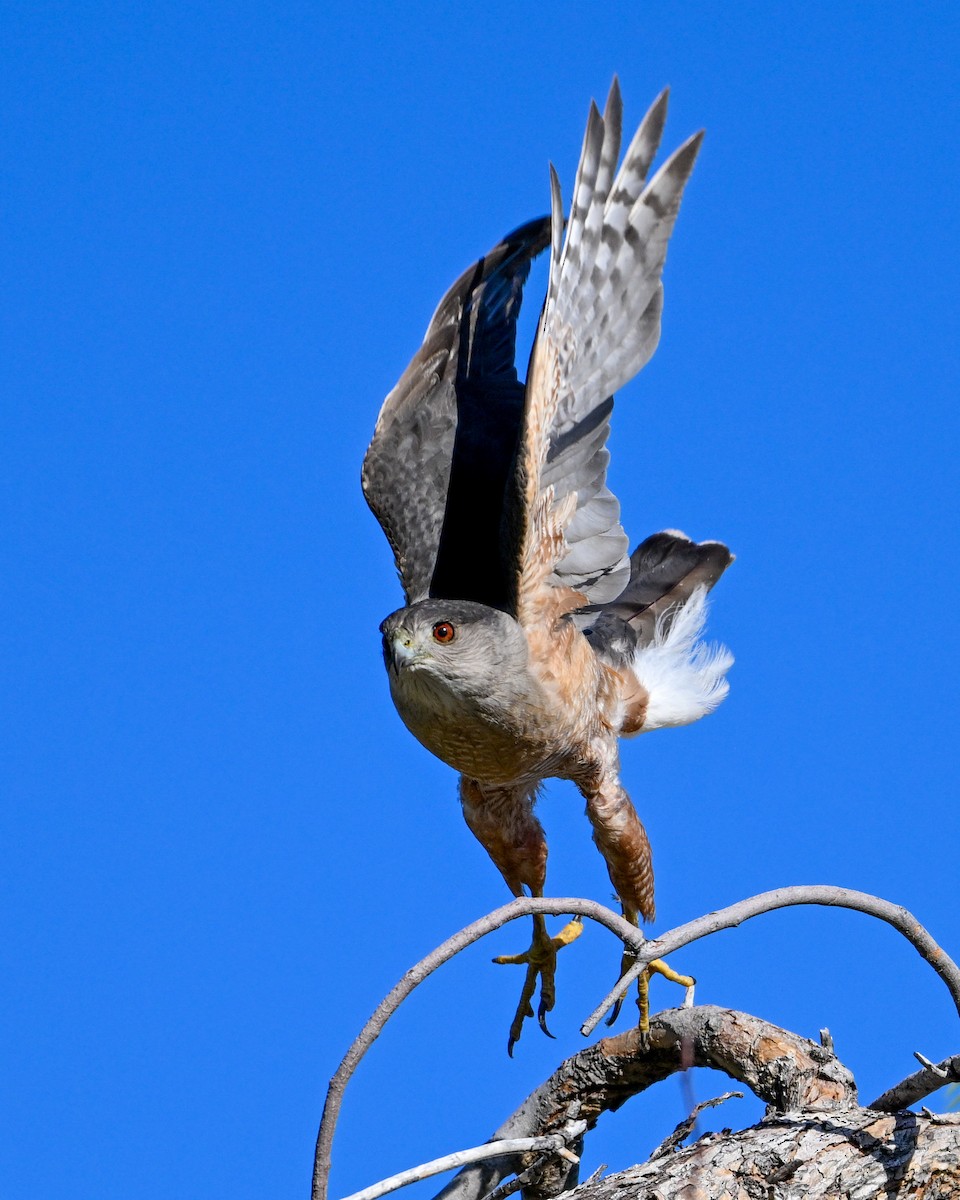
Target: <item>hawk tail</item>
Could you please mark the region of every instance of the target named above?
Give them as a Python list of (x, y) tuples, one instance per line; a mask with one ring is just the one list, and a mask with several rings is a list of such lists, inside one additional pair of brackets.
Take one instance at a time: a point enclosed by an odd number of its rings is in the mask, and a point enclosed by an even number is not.
[(733, 656), (726, 647), (701, 641), (707, 613), (707, 587), (701, 584), (694, 588), (688, 599), (661, 614), (657, 620), (652, 641), (637, 647), (630, 665), (633, 674), (649, 696), (641, 732), (659, 728), (689, 724), (712, 712), (724, 699), (729, 689), (725, 675), (733, 664)]
[(707, 612), (707, 593), (734, 558), (726, 546), (716, 541), (696, 543), (678, 531), (660, 531), (645, 540), (631, 555), (631, 578), (616, 601), (580, 610), (576, 617), (598, 656), (631, 673), (648, 695), (640, 731), (690, 723), (712, 711), (724, 698), (729, 688), (725, 676), (734, 661), (726, 647), (710, 645), (701, 640)]

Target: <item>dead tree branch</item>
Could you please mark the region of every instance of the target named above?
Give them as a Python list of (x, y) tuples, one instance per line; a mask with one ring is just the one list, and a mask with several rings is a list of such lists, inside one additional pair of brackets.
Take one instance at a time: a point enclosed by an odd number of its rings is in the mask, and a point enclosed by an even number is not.
[(695, 1129), (697, 1121), (701, 1113), (708, 1109), (716, 1107), (733, 1098), (743, 1098), (744, 1093), (737, 1091), (729, 1091), (718, 1097), (706, 1100), (697, 1104), (689, 1115), (675, 1127), (674, 1131), (663, 1140), (649, 1156), (651, 1161), (678, 1150)]
[(870, 1109), (885, 1112), (895, 1112), (913, 1105), (947, 1084), (960, 1082), (960, 1054), (946, 1059), (938, 1064), (928, 1064), (885, 1092), (868, 1106)]
[(960, 1115), (935, 1116), (905, 1111), (890, 1115), (856, 1107), (807, 1117), (796, 1114), (773, 1115), (750, 1129), (706, 1135), (678, 1152), (587, 1183), (568, 1193), (564, 1200), (679, 1200), (708, 1200), (723, 1196), (749, 1197), (753, 1200), (828, 1200), (849, 1196), (861, 1200), (888, 1200), (892, 1197), (925, 1197), (929, 1200), (960, 1200)]
[(909, 941), (944, 981), (960, 1015), (960, 969), (909, 911), (900, 906), (866, 893), (828, 885), (799, 885), (766, 892), (703, 916), (676, 928), (647, 943), (639, 953), (636, 962), (583, 1025), (580, 1031), (587, 1037), (623, 991), (653, 959), (665, 957), (683, 947), (721, 930), (736, 927), (748, 919), (780, 908), (801, 905), (814, 905), (846, 908), (873, 916), (891, 925)]
[[(667, 1010), (653, 1018), (646, 1038), (636, 1029), (605, 1039), (567, 1059), (494, 1134), (491, 1141), (513, 1137), (543, 1135), (562, 1128), (574, 1111), (592, 1130), (602, 1113), (620, 1108), (628, 1099), (675, 1073), (696, 1065), (717, 1068), (746, 1085), (774, 1111), (819, 1113), (857, 1106), (856, 1089), (851, 1073), (830, 1051), (750, 1015), (713, 1006)], [(464, 1169), (440, 1192), (436, 1200), (480, 1200), (505, 1178), (529, 1165), (522, 1156), (513, 1155), (479, 1162)], [(526, 1200), (546, 1200), (576, 1184), (576, 1167), (552, 1157), (537, 1179), (524, 1188)]]
[(509, 1139), (455, 1152), (394, 1175), (345, 1198), (345, 1200), (377, 1200), (393, 1191), (441, 1173), (489, 1158), (507, 1154), (527, 1154), (532, 1151), (551, 1151), (576, 1163), (580, 1160), (567, 1149), (568, 1142), (576, 1139), (583, 1130), (584, 1122), (578, 1122), (561, 1132), (543, 1136)]
[(407, 972), (375, 1011), (345, 1055), (329, 1086), (316, 1145), (312, 1194), (313, 1200), (327, 1200), (332, 1141), (345, 1089), (358, 1063), (379, 1035), (391, 1015), (420, 982), (470, 944), (512, 920), (531, 914), (584, 916), (605, 926), (636, 954), (636, 964), (581, 1028), (585, 1034), (592, 1030), (625, 987), (652, 961), (717, 931), (734, 927), (754, 916), (786, 906), (810, 904), (851, 908), (882, 919), (901, 932), (942, 977), (960, 1013), (960, 970), (906, 909), (865, 893), (823, 885), (788, 887), (759, 895), (681, 926), (649, 942), (640, 931), (602, 904), (578, 898), (520, 898), (494, 911), (454, 935)]

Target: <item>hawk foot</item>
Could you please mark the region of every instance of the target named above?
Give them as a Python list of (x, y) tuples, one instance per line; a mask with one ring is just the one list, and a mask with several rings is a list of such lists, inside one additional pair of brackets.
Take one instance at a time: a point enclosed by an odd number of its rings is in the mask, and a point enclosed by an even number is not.
[[(641, 1033), (648, 1033), (650, 1026), (649, 987), (651, 974), (657, 974), (689, 990), (695, 986), (695, 977), (682, 975), (676, 972), (661, 959), (654, 959), (647, 966), (637, 979), (637, 1003), (639, 1011), (639, 1026)], [(618, 997), (606, 1022), (607, 1026), (612, 1026), (618, 1017), (627, 994), (625, 989)], [(626, 950), (622, 956), (620, 972), (621, 978), (635, 962), (635, 955)]]
[(529, 949), (521, 954), (496, 956), (492, 962), (503, 965), (525, 965), (527, 969), (519, 1003), (508, 1036), (508, 1054), (512, 1057), (514, 1046), (520, 1037), (525, 1018), (534, 1016), (532, 1001), (540, 979), (540, 999), (536, 1014), (541, 1029), (548, 1037), (553, 1037), (546, 1023), (546, 1016), (554, 1007), (556, 995), (555, 986), (556, 959), (558, 951), (578, 938), (584, 928), (579, 917), (572, 920), (552, 937), (547, 933), (544, 916), (534, 916), (534, 935)]

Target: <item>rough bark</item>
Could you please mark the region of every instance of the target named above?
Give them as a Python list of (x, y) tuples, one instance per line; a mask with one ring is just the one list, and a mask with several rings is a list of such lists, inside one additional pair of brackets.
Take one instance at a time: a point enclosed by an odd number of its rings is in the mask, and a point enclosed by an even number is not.
[(547, 1200), (564, 1192), (578, 1200), (632, 1200), (636, 1198), (711, 1200), (716, 1197), (775, 1200), (806, 1196), (867, 1198), (877, 1196), (960, 1197), (960, 1117), (935, 1117), (906, 1112), (886, 1113), (859, 1107), (853, 1075), (834, 1055), (828, 1037), (823, 1047), (746, 1014), (710, 1006), (660, 1012), (645, 1038), (637, 1029), (603, 1040), (567, 1060), (499, 1129), (493, 1139), (556, 1133), (572, 1120), (584, 1120), (589, 1131), (603, 1112), (616, 1109), (634, 1095), (679, 1070), (694, 1066), (714, 1066), (746, 1085), (769, 1106), (767, 1116), (758, 1126), (739, 1132), (705, 1136), (688, 1148), (672, 1148), (683, 1139), (667, 1139), (666, 1151), (642, 1165), (576, 1189), (576, 1166), (554, 1155), (511, 1155), (468, 1166), (441, 1192), (436, 1200), (480, 1200), (511, 1175), (525, 1170), (524, 1200)]
[(775, 1114), (745, 1131), (703, 1135), (697, 1142), (668, 1156), (587, 1183), (566, 1194), (565, 1200), (829, 1200), (879, 1200), (898, 1196), (915, 1200), (956, 1200), (960, 1195), (960, 1115), (938, 1116), (902, 1111), (892, 1115), (855, 1107), (817, 1115), (807, 1113)]
[[(902, 934), (943, 979), (960, 1014), (960, 969), (907, 909), (868, 894), (826, 885), (802, 885), (773, 890), (708, 914), (648, 942), (637, 928), (597, 902), (576, 898), (519, 898), (460, 931), (411, 968), (379, 1005), (348, 1050), (329, 1085), (316, 1143), (312, 1200), (327, 1200), (333, 1139), (345, 1088), (364, 1055), (376, 1040), (389, 1018), (420, 982), (463, 949), (491, 931), (524, 915), (580, 915), (596, 921), (614, 932), (632, 952), (635, 964), (580, 1028), (587, 1037), (627, 986), (650, 962), (721, 929), (733, 928), (751, 917), (796, 904), (851, 908), (885, 921)], [(617, 1059), (619, 1039), (607, 1039), (602, 1045), (570, 1060), (554, 1076), (558, 1086), (571, 1085), (576, 1070), (600, 1068), (599, 1110), (617, 1107), (630, 1095), (665, 1075), (646, 1078), (643, 1072), (625, 1092), (617, 1076), (604, 1074), (603, 1058)], [(960, 1057), (935, 1066), (921, 1059), (925, 1067), (873, 1104), (887, 1111), (912, 1103), (960, 1073)], [(496, 1134), (498, 1140), (535, 1134), (545, 1105), (550, 1114), (550, 1082), (533, 1094)], [(489, 1174), (489, 1187), (482, 1186), (487, 1176), (459, 1177), (441, 1194), (451, 1200), (479, 1200), (516, 1168), (509, 1164), (502, 1172)], [(549, 1197), (575, 1182), (568, 1171), (560, 1171), (551, 1183), (549, 1171), (538, 1161), (523, 1170), (534, 1180), (529, 1195)], [(742, 1078), (724, 1059), (723, 1044), (705, 1036), (681, 1038), (683, 1046), (702, 1046), (705, 1062)], [(790, 1089), (807, 1087), (809, 1072), (799, 1065), (778, 1080), (785, 1096), (768, 1102), (785, 1104)], [(591, 1103), (568, 1090), (566, 1104), (568, 1116), (559, 1133), (577, 1123), (579, 1107), (591, 1111)], [(774, 1029), (773, 1044), (786, 1046), (792, 1036)], [(806, 1054), (817, 1062), (816, 1053), (831, 1059), (831, 1053), (815, 1047)], [(759, 1061), (753, 1074), (763, 1087), (765, 1073)], [(664, 1073), (694, 1064), (683, 1060)], [(750, 1074), (750, 1053), (740, 1064)], [(731, 1054), (738, 1056), (738, 1043), (733, 1041)], [(769, 1047), (769, 1034), (758, 1041)], [(544, 1179), (540, 1193), (536, 1191), (541, 1175)], [(738, 1014), (742, 1022), (756, 1021)], [(749, 1078), (744, 1080), (760, 1094)]]

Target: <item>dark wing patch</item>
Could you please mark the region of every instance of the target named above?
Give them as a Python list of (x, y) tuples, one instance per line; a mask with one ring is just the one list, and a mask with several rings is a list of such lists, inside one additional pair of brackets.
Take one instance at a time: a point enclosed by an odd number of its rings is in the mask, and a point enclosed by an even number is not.
[(710, 590), (734, 557), (723, 543), (712, 541), (697, 543), (676, 531), (664, 531), (650, 536), (634, 550), (630, 559), (631, 577), (621, 594), (612, 602), (581, 608), (574, 616), (574, 620), (587, 636), (598, 654), (618, 663), (626, 662), (635, 648), (651, 642), (659, 619), (668, 629), (674, 612), (687, 600), (696, 587), (703, 586)]
[(542, 218), (523, 227), (504, 241), (505, 245), (516, 241), (516, 246), (474, 292), (461, 322), (461, 335), (456, 377), (457, 421), (444, 520), (429, 594), (435, 598), (468, 599), (506, 610), (511, 602), (513, 561), (506, 555), (502, 524), (508, 484), (512, 481), (524, 403), (524, 386), (518, 379), (515, 362), (517, 321), (531, 262), (549, 241), (549, 218)]
[(430, 323), (421, 348), (384, 402), (362, 469), (363, 494), (389, 539), (408, 605), (428, 596), (471, 599), (501, 607), (507, 594), (507, 571), (501, 562), (500, 531), (504, 492), (517, 444), (524, 395), (515, 370), (516, 321), (531, 260), (544, 248), (551, 234), (548, 217), (520, 227), (460, 277), (443, 298)]

